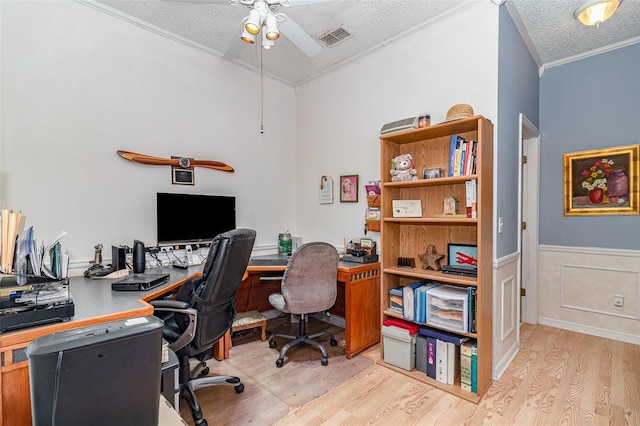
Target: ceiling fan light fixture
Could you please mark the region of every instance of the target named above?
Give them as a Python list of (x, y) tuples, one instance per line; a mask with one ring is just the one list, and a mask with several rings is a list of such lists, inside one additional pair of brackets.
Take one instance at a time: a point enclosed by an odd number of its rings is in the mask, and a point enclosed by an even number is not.
[(261, 33), (263, 34), (262, 39), (262, 47), (267, 50), (274, 46), (275, 44), (274, 40), (268, 39), (266, 34), (266, 30)]
[(255, 9), (251, 9), (247, 21), (245, 24), (245, 30), (254, 35), (259, 33), (261, 24), (261, 17), (259, 11)]
[(578, 20), (586, 26), (591, 26), (595, 25), (596, 27), (610, 18), (616, 11), (622, 0), (588, 0), (581, 6), (574, 11), (574, 18)]
[(276, 16), (271, 13), (266, 16), (265, 21), (265, 28), (266, 38), (270, 40), (275, 40), (280, 37)]
[(241, 40), (249, 44), (254, 44), (255, 42), (255, 35), (247, 31), (246, 28), (245, 28), (241, 36)]

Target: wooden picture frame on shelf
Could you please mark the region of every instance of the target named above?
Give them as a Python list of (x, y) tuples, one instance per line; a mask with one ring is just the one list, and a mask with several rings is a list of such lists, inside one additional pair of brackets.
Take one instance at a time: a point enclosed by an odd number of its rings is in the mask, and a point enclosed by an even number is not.
[(581, 215), (640, 215), (639, 191), (638, 176), (640, 145), (625, 146), (569, 153), (563, 154), (564, 194), (564, 216)]
[(358, 175), (344, 175), (340, 177), (340, 202), (358, 202)]

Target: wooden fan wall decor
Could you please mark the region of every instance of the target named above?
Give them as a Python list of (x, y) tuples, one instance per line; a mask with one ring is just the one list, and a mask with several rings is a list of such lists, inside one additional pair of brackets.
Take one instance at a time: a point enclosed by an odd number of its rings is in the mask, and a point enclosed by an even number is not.
[(229, 165), (222, 162), (211, 160), (198, 160), (186, 157), (181, 157), (173, 156), (170, 158), (157, 157), (118, 149), (117, 154), (124, 159), (135, 163), (149, 165), (168, 166), (172, 166), (172, 183), (177, 184), (181, 184), (194, 185), (194, 179), (193, 171), (194, 167), (200, 167), (218, 170), (233, 173), (234, 169)]

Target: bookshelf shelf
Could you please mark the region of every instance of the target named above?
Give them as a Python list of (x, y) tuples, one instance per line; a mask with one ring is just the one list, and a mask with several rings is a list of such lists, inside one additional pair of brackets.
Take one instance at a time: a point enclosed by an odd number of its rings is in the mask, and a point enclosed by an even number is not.
[[(491, 384), (492, 364), (492, 320), (493, 190), (493, 124), (481, 115), (468, 118), (381, 136), (381, 246), (382, 259), (381, 296), (382, 321), (391, 318), (403, 319), (403, 315), (390, 310), (389, 289), (405, 286), (421, 280), (428, 279), (463, 288), (473, 287), (475, 291), (476, 326), (475, 333), (455, 333), (474, 339), (477, 344), (477, 394), (462, 389), (459, 382), (453, 385), (444, 384), (417, 370), (407, 371), (384, 362), (384, 350), (380, 364), (472, 402), (478, 403)], [(425, 168), (442, 168), (447, 171), (451, 156), (450, 142), (455, 134), (469, 141), (476, 141), (476, 165), (474, 174), (401, 182), (391, 182), (390, 170), (391, 160), (400, 154), (410, 154), (419, 175)], [(423, 269), (419, 255), (424, 253), (429, 245), (435, 246), (437, 253), (446, 254), (449, 244), (477, 245), (478, 277), (470, 277), (447, 274), (437, 271)], [(476, 180), (476, 214), (474, 218), (464, 217), (443, 217), (443, 201), (452, 194), (459, 201), (460, 213), (466, 213), (467, 181)], [(392, 200), (421, 200), (422, 218), (393, 218)], [(398, 258), (414, 258), (416, 267), (411, 268), (397, 267)], [(447, 328), (429, 324), (419, 325), (446, 331)], [(441, 264), (451, 263), (445, 256)]]
[(456, 381), (454, 385), (450, 385), (440, 382), (429, 377), (423, 373), (414, 369), (415, 370), (408, 371), (390, 364), (386, 363), (381, 359), (376, 362), (381, 365), (434, 387), (445, 391), (475, 404), (479, 404), (481, 397), (477, 394), (462, 390), (459, 379)]

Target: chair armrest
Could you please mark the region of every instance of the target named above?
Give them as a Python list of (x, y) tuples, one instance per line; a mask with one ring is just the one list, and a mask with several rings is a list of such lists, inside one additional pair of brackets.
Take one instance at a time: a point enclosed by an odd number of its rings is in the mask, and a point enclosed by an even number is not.
[(189, 304), (185, 302), (165, 300), (160, 300), (156, 301), (151, 301), (150, 304), (154, 307), (154, 311), (163, 312), (171, 312), (183, 314), (187, 316), (189, 320), (189, 324), (182, 332), (179, 338), (175, 342), (170, 343), (169, 348), (175, 352), (176, 352), (188, 345), (194, 338), (196, 328), (198, 315), (198, 311), (193, 308), (188, 308)]
[(188, 302), (173, 300), (153, 300), (148, 302), (155, 308), (153, 309), (162, 310), (158, 308), (161, 308), (186, 309), (190, 307)]

